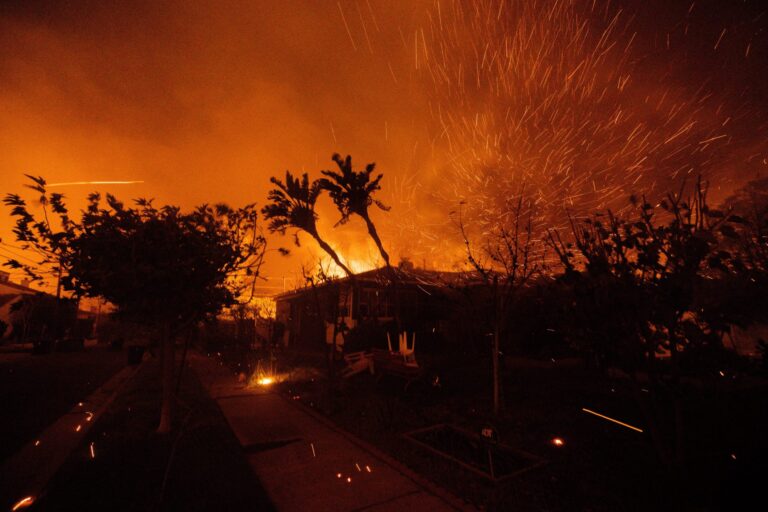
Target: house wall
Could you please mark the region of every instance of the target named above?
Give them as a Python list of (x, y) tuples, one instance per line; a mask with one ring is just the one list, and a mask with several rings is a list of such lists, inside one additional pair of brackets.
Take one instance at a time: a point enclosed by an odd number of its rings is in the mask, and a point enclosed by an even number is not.
[[(337, 296), (327, 289), (303, 290), (277, 299), (277, 320), (286, 324), (289, 345), (310, 348), (324, 348), (333, 343), (334, 322), (331, 317), (333, 309), (330, 300), (339, 300), (337, 311), (343, 314), (343, 320), (349, 330), (357, 328), (372, 329), (380, 335), (382, 329), (387, 329), (393, 338), (397, 336), (393, 313), (397, 304), (389, 299), (390, 289), (371, 282), (358, 282), (354, 290), (343, 282)], [(430, 340), (462, 339), (461, 336), (451, 336), (449, 332), (455, 330), (456, 304), (438, 292), (431, 293), (414, 285), (401, 285), (398, 290), (401, 328), (410, 333), (419, 332), (425, 347), (430, 346)], [(344, 350), (345, 338), (339, 331), (335, 343), (339, 350)], [(318, 298), (322, 312), (320, 317), (316, 314)], [(389, 303), (382, 306), (377, 300)], [(386, 348), (385, 342), (380, 348)]]
[(12, 304), (16, 302), (21, 296), (38, 293), (36, 291), (27, 287), (11, 282), (6, 279), (0, 279), (0, 297), (4, 297), (0, 304), (0, 320), (9, 325), (1, 337), (5, 339), (10, 338), (13, 334), (13, 330), (11, 318), (12, 316), (11, 312)]

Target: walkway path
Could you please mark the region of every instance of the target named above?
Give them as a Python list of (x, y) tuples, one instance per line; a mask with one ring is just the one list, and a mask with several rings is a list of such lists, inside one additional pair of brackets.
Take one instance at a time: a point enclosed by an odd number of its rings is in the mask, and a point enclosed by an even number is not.
[(249, 462), (279, 511), (286, 512), (333, 511), (379, 511), (427, 510), (437, 512), (473, 509), (439, 488), (435, 487), (392, 459), (336, 427), (303, 406), (263, 389), (247, 389), (212, 358), (196, 355), (191, 357), (191, 365), (220, 407), (247, 454)]

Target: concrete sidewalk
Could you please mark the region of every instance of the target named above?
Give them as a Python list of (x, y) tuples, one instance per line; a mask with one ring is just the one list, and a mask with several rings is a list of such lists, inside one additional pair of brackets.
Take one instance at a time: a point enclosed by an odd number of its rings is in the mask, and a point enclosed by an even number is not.
[(219, 405), (244, 449), (249, 462), (277, 509), (282, 512), (349, 511), (380, 511), (425, 510), (438, 511), (475, 510), (441, 489), (432, 485), (397, 462), (349, 434), (342, 431), (304, 407), (267, 390), (247, 389), (214, 359), (195, 354), (189, 358), (191, 366)]

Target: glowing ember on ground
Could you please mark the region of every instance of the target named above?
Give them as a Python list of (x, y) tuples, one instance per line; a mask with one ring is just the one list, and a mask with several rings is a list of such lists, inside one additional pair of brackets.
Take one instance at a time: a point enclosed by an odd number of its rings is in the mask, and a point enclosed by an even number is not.
[(38, 446), (42, 443), (41, 442), (40, 440), (36, 440), (34, 444), (34, 446)]
[(369, 472), (371, 472), (371, 468), (367, 465), (365, 467), (367, 472), (371, 473)]
[(561, 447), (565, 445), (565, 443), (563, 439), (558, 437), (554, 438), (553, 438), (551, 442), (554, 446)]
[(270, 385), (274, 383), (274, 379), (271, 377), (263, 377), (258, 379), (257, 383), (262, 386), (266, 386)]
[(338, 477), (339, 479), (343, 476), (342, 475), (341, 473), (337, 473), (336, 477), (337, 475), (337, 479)]
[(351, 477), (347, 477), (347, 480), (346, 478), (347, 483), (351, 483), (352, 480)]
[(74, 432), (78, 432), (82, 429), (82, 425), (77, 425), (74, 430), (76, 431)]
[(313, 443), (310, 443), (311, 448), (313, 456), (313, 457), (317, 457), (316, 456), (315, 448)]
[(14, 511), (31, 506), (34, 502), (34, 498), (31, 496), (27, 496), (19, 501), (13, 506), (11, 510)]
[(89, 447), (90, 449), (90, 455), (92, 459), (95, 459), (95, 453), (94, 442), (91, 442)]

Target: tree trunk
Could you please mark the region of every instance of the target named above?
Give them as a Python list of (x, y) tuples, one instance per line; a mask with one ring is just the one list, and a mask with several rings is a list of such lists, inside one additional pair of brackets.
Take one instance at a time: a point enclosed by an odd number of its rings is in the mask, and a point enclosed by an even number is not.
[(684, 432), (683, 411), (682, 404), (679, 363), (679, 355), (676, 344), (676, 340), (673, 337), (670, 347), (670, 356), (672, 379), (671, 381), (672, 385), (674, 421), (674, 456), (675, 470), (678, 476), (684, 475), (685, 471), (685, 450), (684, 441), (685, 437)]
[(493, 299), (494, 317), (494, 330), (493, 335), (492, 358), (493, 390), (493, 415), (498, 416), (500, 409), (500, 378), (499, 374), (500, 370), (499, 365), (500, 335), (501, 329), (502, 315), (501, 298), (499, 292), (498, 278), (496, 276), (493, 283), (494, 295)]
[(384, 260), (387, 267), (390, 267), (390, 260), (388, 254), (384, 248), (382, 243), (379, 237), (376, 229), (373, 223), (367, 215), (363, 217), (367, 227), (368, 232), (371, 237), (374, 241), (381, 255)]
[(61, 313), (61, 306), (62, 272), (61, 259), (59, 259), (58, 266), (57, 278), (56, 295), (56, 300), (54, 308), (54, 318), (53, 335), (54, 339), (59, 339), (61, 336), (61, 331), (60, 327), (61, 323), (60, 319)]
[(494, 327), (492, 355), (493, 390), (493, 414), (498, 416), (500, 409), (500, 387), (499, 364), (500, 331), (498, 318), (495, 320)]
[(182, 378), (186, 363), (186, 358), (190, 341), (189, 333), (187, 333), (184, 339), (184, 343), (183, 347), (182, 356), (180, 363), (180, 368), (179, 373), (177, 377), (175, 389), (175, 395), (179, 394)]
[(389, 256), (382, 243), (379, 237), (375, 226), (369, 217), (366, 214), (363, 218), (366, 224), (368, 232), (371, 237), (374, 241), (384, 261), (386, 266), (389, 271), (391, 283), (390, 282), (393, 314), (395, 321), (398, 337), (403, 330), (401, 318), (401, 306), (399, 292), (397, 284), (398, 277), (395, 270), (391, 265)]
[(646, 426), (657, 455), (662, 465), (669, 467), (671, 463), (671, 458), (659, 426), (659, 417), (654, 402), (655, 384), (649, 373), (649, 377), (647, 393), (648, 397), (644, 397), (635, 372), (631, 372), (631, 388), (636, 402), (640, 408), (646, 421)]
[(174, 367), (174, 341), (169, 326), (164, 326), (162, 331), (161, 346), (161, 366), (162, 400), (160, 422), (157, 431), (160, 434), (165, 434), (170, 432), (172, 427), (172, 409), (174, 393), (173, 377)]
[(329, 245), (316, 234), (311, 232), (312, 235), (320, 246), (347, 275), (352, 278), (353, 274), (349, 268), (341, 262), (340, 258), (330, 245)]

